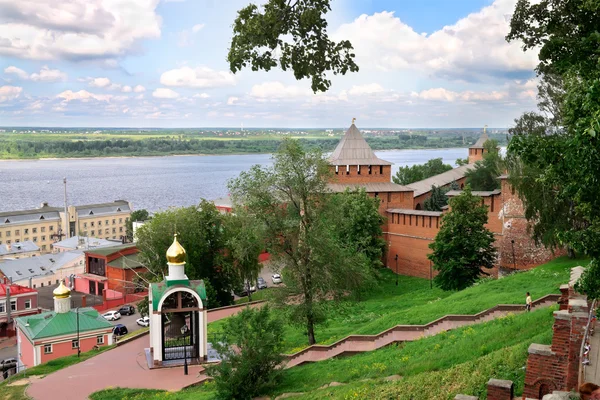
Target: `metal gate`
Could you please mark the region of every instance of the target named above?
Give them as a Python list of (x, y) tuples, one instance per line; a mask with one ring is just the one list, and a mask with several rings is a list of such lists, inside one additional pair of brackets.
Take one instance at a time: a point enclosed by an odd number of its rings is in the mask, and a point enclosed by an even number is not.
[(187, 358), (189, 360), (198, 358), (199, 350), (199, 329), (198, 312), (181, 312), (163, 313), (161, 317), (163, 332), (162, 338), (163, 346), (163, 360), (174, 360)]

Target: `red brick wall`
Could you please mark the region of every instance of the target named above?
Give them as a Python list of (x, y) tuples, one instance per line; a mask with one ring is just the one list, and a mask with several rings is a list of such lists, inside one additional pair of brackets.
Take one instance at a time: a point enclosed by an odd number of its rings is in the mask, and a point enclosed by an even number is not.
[[(424, 201), (431, 196), (431, 191), (424, 193), (419, 196), (415, 197), (414, 199), (412, 208), (415, 209), (419, 209), (416, 205), (420, 205), (420, 209), (422, 210), (424, 209)], [(456, 180), (457, 185), (462, 189), (466, 180), (466, 176)], [(442, 186), (442, 188), (448, 189), (451, 187), (452, 183)]]
[[(338, 167), (338, 172), (336, 175), (336, 166), (331, 166), (332, 176), (332, 183), (346, 184), (355, 183), (387, 182), (391, 182), (391, 166), (387, 165), (381, 166), (377, 165), (371, 166), (371, 174), (369, 174), (369, 165), (364, 165), (360, 166), (360, 175), (358, 166), (354, 165), (349, 166), (349, 171), (348, 175), (346, 166), (342, 165)], [(380, 173), (380, 166), (381, 168), (383, 173)]]
[(469, 155), (468, 157), (469, 163), (474, 163), (483, 159), (483, 155), (484, 149), (474, 148), (469, 148)]
[(490, 379), (487, 386), (487, 400), (513, 400), (514, 387), (513, 382), (504, 380)]

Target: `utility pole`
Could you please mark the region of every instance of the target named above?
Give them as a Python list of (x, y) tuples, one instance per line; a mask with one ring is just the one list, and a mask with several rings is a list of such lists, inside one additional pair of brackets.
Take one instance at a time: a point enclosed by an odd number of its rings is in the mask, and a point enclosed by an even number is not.
[(398, 286), (398, 258), (398, 254), (395, 255), (396, 269), (396, 286)]
[(67, 181), (66, 177), (63, 178), (64, 188), (64, 205), (65, 221), (64, 225), (65, 225), (64, 229), (65, 239), (70, 237), (69, 230), (69, 218), (67, 206)]
[(77, 353), (78, 359), (80, 356), (80, 339), (79, 320), (79, 307), (76, 308), (77, 332)]

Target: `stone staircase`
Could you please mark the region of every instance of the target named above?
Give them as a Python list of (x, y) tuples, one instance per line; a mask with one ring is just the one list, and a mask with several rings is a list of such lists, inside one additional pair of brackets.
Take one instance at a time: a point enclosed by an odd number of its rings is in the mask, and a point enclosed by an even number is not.
[[(474, 315), (447, 315), (425, 325), (398, 325), (375, 335), (350, 335), (330, 345), (313, 345), (296, 353), (286, 356), (286, 364), (285, 368), (289, 368), (306, 363), (319, 361), (343, 355), (348, 355), (375, 350), (391, 344), (417, 340), (422, 337), (435, 335), (441, 332), (465, 326), (484, 322), (513, 313), (524, 312), (525, 305), (509, 304), (507, 305), (498, 305)], [(549, 294), (533, 302), (532, 308), (548, 307), (555, 304), (561, 296), (557, 294)]]

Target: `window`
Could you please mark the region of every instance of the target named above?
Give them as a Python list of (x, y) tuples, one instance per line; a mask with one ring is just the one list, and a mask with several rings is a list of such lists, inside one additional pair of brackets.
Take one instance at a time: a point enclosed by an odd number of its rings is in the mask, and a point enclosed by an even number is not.
[(121, 232), (123, 232), (123, 227), (119, 227), (119, 232), (123, 233)]
[(40, 287), (44, 287), (43, 281), (41, 284), (40, 282)]
[(116, 219), (113, 219), (112, 222), (113, 225), (116, 224)]
[(31, 300), (29, 299), (25, 301), (25, 309), (31, 309)]
[(116, 236), (113, 236), (112, 239), (116, 239)]
[(53, 225), (52, 227), (51, 225), (49, 228), (50, 231), (53, 231), (54, 229)]
[(379, 194), (378, 192), (375, 192), (374, 197), (377, 198), (378, 198)]
[(24, 234), (29, 234), (29, 229), (27, 228), (24, 229)]
[(37, 237), (33, 237), (33, 242), (37, 242), (38, 238)]
[(350, 167), (348, 164), (346, 167), (346, 175), (349, 175), (350, 171)]
[(5, 313), (6, 311), (6, 307), (5, 302), (0, 302), (0, 313)]
[(368, 174), (371, 175), (372, 173), (372, 167), (370, 164), (368, 167)]
[(59, 284), (59, 279), (56, 279), (56, 284)]
[(17, 303), (16, 299), (10, 301), (11, 311), (16, 311), (17, 309)]
[(29, 237), (27, 237), (23, 240), (25, 241), (29, 241)]
[(357, 174), (360, 175), (361, 173), (360, 165), (358, 165), (357, 168)]
[(91, 227), (94, 227), (95, 225), (95, 224), (93, 221), (90, 223)]
[(45, 232), (46, 231), (46, 227), (41, 227), (41, 232)]
[(338, 175), (339, 171), (339, 166), (336, 165), (335, 168), (335, 174)]
[(72, 349), (77, 349), (79, 346), (79, 341), (75, 339), (76, 340), (72, 340)]
[(42, 236), (41, 239), (41, 241), (46, 241), (46, 236)]
[(6, 231), (6, 237), (10, 237), (11, 235), (11, 231)]
[(122, 218), (119, 218), (119, 223), (122, 223)]
[(44, 354), (51, 354), (52, 352), (52, 344), (45, 344), (44, 347)]
[(87, 222), (84, 222), (83, 227), (86, 228), (87, 228)]
[(388, 203), (391, 202), (391, 192), (388, 192), (387, 195), (387, 201)]
[(97, 336), (97, 344), (104, 344), (104, 336)]
[(383, 166), (380, 166), (380, 174), (383, 174)]
[(20, 235), (20, 230), (15, 230), (15, 235), (18, 235), (16, 236)]
[(98, 221), (98, 226), (102, 226), (102, 221)]
[(116, 233), (116, 228), (112, 228), (112, 233)]
[(51, 281), (48, 281), (48, 286), (51, 286), (52, 285)]
[(7, 240), (6, 242), (7, 244), (11, 244), (11, 240)]
[(106, 228), (105, 231), (106, 234), (109, 234), (109, 230), (110, 232), (109, 228)]
[(95, 230), (92, 230), (91, 233), (92, 236), (96, 235), (95, 234)]
[(32, 228), (32, 233), (37, 233), (37, 228)]
[(20, 242), (20, 239), (16, 239), (15, 242), (18, 243)]
[(33, 288), (35, 289), (36, 288), (36, 284), (33, 284)]
[(105, 220), (105, 225), (109, 225), (109, 220)]

